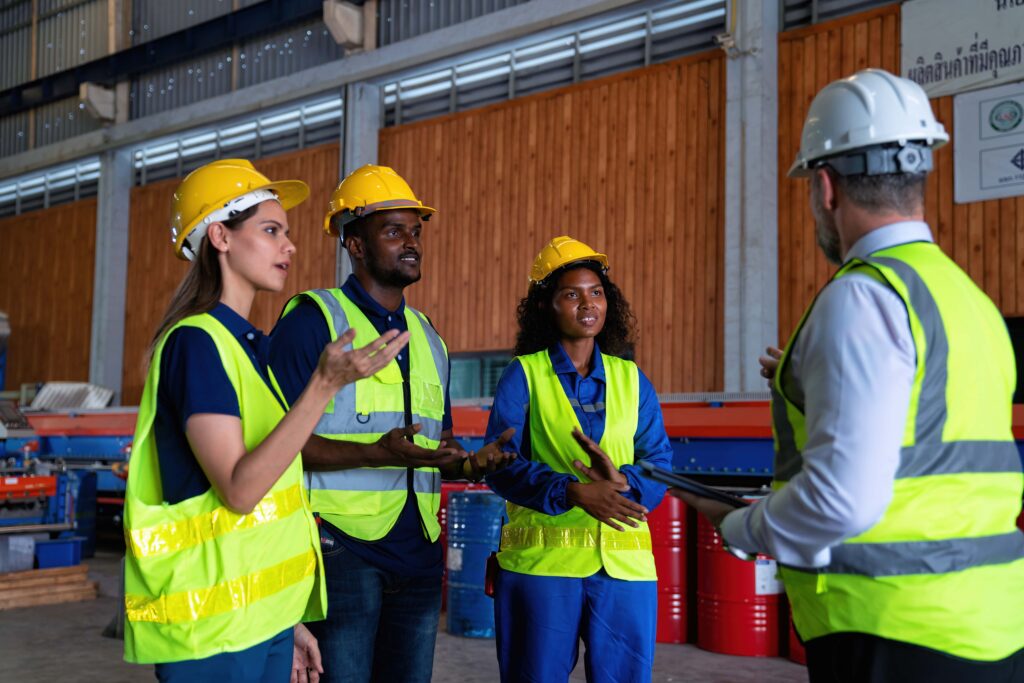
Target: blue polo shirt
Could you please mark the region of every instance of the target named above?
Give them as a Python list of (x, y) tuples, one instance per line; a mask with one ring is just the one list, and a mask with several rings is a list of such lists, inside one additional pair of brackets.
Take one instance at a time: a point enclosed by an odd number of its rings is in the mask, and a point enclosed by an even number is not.
[[(572, 508), (566, 500), (566, 485), (579, 480), (575, 476), (554, 471), (548, 465), (533, 461), (529, 433), (529, 419), (530, 395), (525, 373), (519, 360), (514, 358), (499, 379), (484, 441), (489, 443), (509, 427), (515, 427), (516, 433), (505, 449), (517, 451), (520, 455), (506, 468), (486, 477), (487, 484), (497, 493), (508, 501), (550, 515), (563, 514)], [(604, 433), (606, 421), (605, 400), (607, 379), (601, 355), (595, 342), (592, 370), (588, 377), (581, 377), (560, 343), (548, 349), (553, 368), (567, 397), (576, 400), (574, 411), (584, 434), (599, 443)], [(639, 402), (637, 430), (634, 437), (635, 461), (647, 460), (660, 467), (672, 470), (672, 449), (665, 431), (660, 405), (651, 382), (639, 370)], [(622, 494), (652, 511), (661, 501), (667, 487), (641, 475), (636, 464), (621, 467), (632, 489)], [(571, 431), (573, 425), (567, 425), (566, 430)]]
[[(353, 538), (321, 518), (321, 529), (327, 531), (335, 541), (363, 560), (385, 571), (407, 576), (425, 577), (440, 576), (442, 571), (441, 544), (430, 542), (425, 536), (410, 478), (406, 503), (394, 527), (380, 541), (368, 542)], [(322, 349), (331, 341), (329, 328), (319, 306), (306, 298), (278, 322), (271, 334), (270, 351), (270, 364), (286, 401), (291, 405), (302, 392), (316, 368)], [(389, 311), (378, 303), (352, 274), (340, 288), (361, 310), (380, 334), (394, 328), (402, 332), (407, 331), (404, 297), (396, 311)], [(407, 387), (409, 380), (409, 361), (407, 351), (403, 350), (396, 359)], [(446, 388), (443, 430), (452, 429), (450, 398)], [(406, 425), (411, 424), (411, 405), (406, 391)]]
[[(169, 335), (162, 351), (154, 428), (164, 501), (173, 504), (204, 493), (212, 486), (196, 459), (186, 437), (186, 421), (194, 414), (207, 413), (240, 416), (237, 394), (227, 375), (214, 342), (206, 331), (193, 327), (180, 327)], [(264, 380), (268, 382), (267, 365), (269, 342), (263, 333), (224, 303), (218, 303), (209, 313), (237, 339)]]

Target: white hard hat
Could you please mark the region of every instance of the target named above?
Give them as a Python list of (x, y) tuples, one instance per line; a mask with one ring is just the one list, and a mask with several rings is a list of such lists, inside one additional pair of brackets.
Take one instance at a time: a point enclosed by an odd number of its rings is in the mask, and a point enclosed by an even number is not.
[[(832, 82), (820, 91), (811, 103), (802, 133), (800, 149), (788, 175), (794, 177), (810, 175), (815, 162), (824, 158), (840, 156), (844, 153), (891, 144), (902, 147), (912, 142), (922, 144), (927, 158), (927, 170), (930, 166), (930, 148), (938, 148), (950, 139), (943, 126), (935, 119), (926, 94), (918, 84), (880, 69), (865, 69), (847, 78)], [(897, 164), (892, 169), (878, 172), (899, 172)]]

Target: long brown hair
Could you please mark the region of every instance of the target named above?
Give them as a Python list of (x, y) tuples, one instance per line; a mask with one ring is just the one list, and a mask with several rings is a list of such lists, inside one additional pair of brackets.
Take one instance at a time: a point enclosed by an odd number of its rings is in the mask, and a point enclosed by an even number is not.
[[(213, 247), (208, 238), (204, 236), (199, 248), (197, 257), (193, 260), (187, 273), (173, 295), (158, 326), (147, 351), (146, 360), (148, 364), (157, 345), (167, 331), (186, 317), (212, 310), (221, 298), (223, 283), (217, 250)], [(258, 209), (259, 203), (221, 222), (228, 230), (235, 230), (245, 221), (254, 215)]]

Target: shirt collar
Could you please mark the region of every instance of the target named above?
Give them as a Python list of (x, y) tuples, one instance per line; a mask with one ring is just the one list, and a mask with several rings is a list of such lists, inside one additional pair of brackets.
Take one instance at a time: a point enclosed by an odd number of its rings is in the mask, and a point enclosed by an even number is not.
[(926, 223), (919, 221), (901, 221), (873, 230), (860, 238), (850, 249), (846, 255), (846, 261), (856, 258), (862, 259), (877, 251), (898, 245), (914, 242), (934, 242), (931, 232)]
[[(219, 302), (209, 313), (219, 322), (235, 337), (240, 340), (245, 339), (252, 340), (263, 336), (262, 331), (257, 329), (247, 320), (223, 302)], [(248, 337), (252, 333), (252, 338)]]
[[(578, 371), (566, 352), (560, 342), (549, 348), (549, 355), (551, 359), (553, 369), (556, 375), (567, 374), (577, 375)], [(595, 340), (592, 362), (593, 366), (590, 374), (587, 378), (593, 378), (605, 382), (605, 373), (601, 352)]]
[(348, 297), (353, 302), (369, 316), (374, 316), (380, 318), (386, 318), (391, 315), (404, 316), (405, 302), (404, 295), (397, 310), (392, 312), (386, 309), (369, 294), (355, 275), (351, 274), (344, 283), (341, 289)]

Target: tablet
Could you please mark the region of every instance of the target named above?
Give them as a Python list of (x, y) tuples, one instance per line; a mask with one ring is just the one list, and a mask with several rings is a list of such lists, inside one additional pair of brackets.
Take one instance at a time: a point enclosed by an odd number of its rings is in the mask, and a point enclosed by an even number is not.
[(671, 487), (675, 487), (698, 496), (718, 501), (737, 508), (748, 506), (749, 502), (739, 497), (721, 490), (702, 484), (697, 481), (658, 467), (648, 461), (641, 460), (638, 464), (643, 475)]

